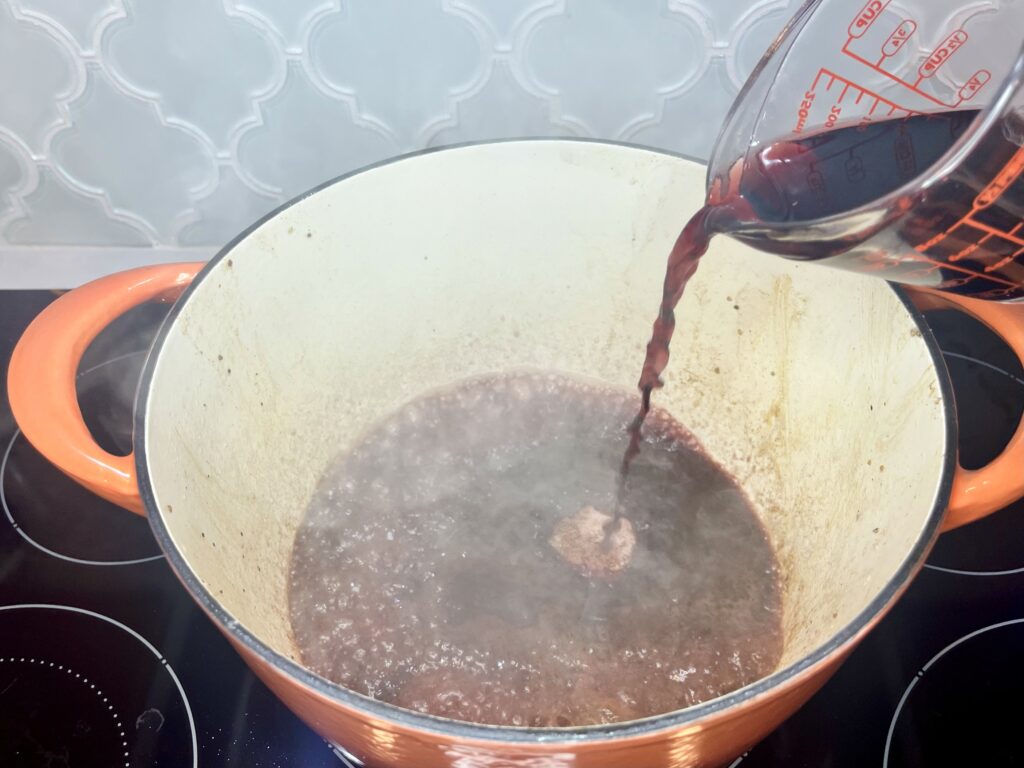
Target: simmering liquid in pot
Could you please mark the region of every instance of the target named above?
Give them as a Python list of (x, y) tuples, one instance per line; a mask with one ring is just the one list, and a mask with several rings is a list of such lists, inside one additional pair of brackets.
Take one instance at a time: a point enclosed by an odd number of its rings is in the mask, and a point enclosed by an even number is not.
[[(289, 595), (293, 632), (306, 666), (350, 689), (414, 710), (472, 722), (539, 727), (608, 723), (667, 712), (727, 693), (774, 670), (782, 651), (780, 584), (776, 559), (758, 519), (735, 482), (705, 455), (688, 431), (650, 403), (668, 361), (679, 301), (712, 237), (750, 223), (813, 219), (853, 208), (896, 188), (938, 159), (968, 127), (975, 113), (953, 112), (837, 129), (766, 145), (748, 164), (738, 186), (706, 204), (685, 226), (669, 256), (662, 297), (640, 374), (641, 406), (637, 413), (635, 395), (552, 374), (511, 374), (478, 378), (415, 400), (381, 423), (327, 471), (308, 509), (294, 544)], [(869, 184), (850, 175), (855, 151), (872, 159)], [(1016, 269), (1012, 256), (1000, 255), (991, 269)]]
[(782, 651), (779, 567), (761, 524), (735, 481), (704, 454), (695, 439), (663, 410), (652, 408), (644, 426), (644, 443), (623, 479), (619, 471), (636, 407), (636, 395), (557, 374), (517, 373), (480, 377), (418, 398), (381, 422), (327, 470), (296, 534), (290, 576), (290, 612), (294, 636), (306, 667), (353, 690), (413, 710), (465, 721), (516, 726), (553, 727), (615, 722), (667, 712), (729, 692), (774, 670)]

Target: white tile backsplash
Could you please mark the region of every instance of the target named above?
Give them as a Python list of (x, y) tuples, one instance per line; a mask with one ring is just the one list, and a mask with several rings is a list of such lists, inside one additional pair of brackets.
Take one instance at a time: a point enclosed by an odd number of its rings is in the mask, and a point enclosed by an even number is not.
[(706, 158), (724, 113), (761, 52), (798, 4), (797, 0), (173, 0), (0, 0), (0, 286), (64, 286), (135, 263), (207, 256), (260, 215), (317, 183), (396, 154), (453, 143), (519, 136), (581, 136), (630, 141)]

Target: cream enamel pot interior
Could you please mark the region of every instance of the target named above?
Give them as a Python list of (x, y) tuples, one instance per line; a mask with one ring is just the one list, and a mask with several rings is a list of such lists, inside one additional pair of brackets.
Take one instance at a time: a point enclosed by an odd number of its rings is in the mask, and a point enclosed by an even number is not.
[(286, 577), (292, 538), (321, 470), (376, 420), (424, 390), (478, 373), (517, 367), (557, 369), (633, 388), (661, 288), (665, 258), (680, 225), (702, 202), (705, 169), (693, 161), (619, 144), (556, 140), (489, 143), (415, 155), (338, 180), (286, 206), (242, 235), (203, 269), (175, 305), (150, 353), (137, 401), (134, 457), (111, 457), (93, 444), (74, 401), (74, 368), (86, 345), (113, 316), (146, 299), (174, 297), (198, 270), (197, 264), (145, 268), (103, 279), (63, 296), (28, 329), (15, 354), (9, 378), (12, 407), (28, 440), (66, 472), (107, 498), (148, 515), (156, 536), (181, 580), (259, 676), (310, 725), (372, 766), (678, 766), (722, 764), (772, 729), (814, 692), (906, 587), (939, 531), (956, 468), (954, 416), (947, 381), (921, 316), (887, 283), (763, 255), (726, 238), (716, 239), (682, 302), (680, 327), (659, 404), (677, 415), (746, 489), (764, 519), (784, 570), (785, 657), (774, 675), (719, 699), (663, 716), (614, 726), (542, 731), (476, 726), (410, 713), (346, 691), (301, 668), (287, 616)]

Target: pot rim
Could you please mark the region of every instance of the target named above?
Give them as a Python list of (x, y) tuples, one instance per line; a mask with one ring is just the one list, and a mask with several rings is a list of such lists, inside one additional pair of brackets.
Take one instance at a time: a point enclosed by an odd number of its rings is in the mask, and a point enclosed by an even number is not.
[(198, 286), (239, 243), (275, 216), (328, 187), (377, 168), (414, 157), (443, 151), (500, 144), (551, 142), (589, 143), (644, 151), (707, 165), (704, 161), (686, 155), (631, 143), (578, 137), (537, 137), (474, 141), (420, 150), (385, 159), (327, 180), (289, 200), (248, 226), (214, 255), (177, 300), (161, 326), (149, 350), (137, 392), (133, 421), (135, 463), (139, 489), (151, 528), (173, 571), (206, 613), (217, 622), (219, 628), (255, 656), (324, 699), (361, 713), (417, 731), (448, 735), (467, 740), (515, 745), (539, 744), (550, 745), (616, 741), (670, 731), (731, 712), (744, 705), (797, 685), (848, 650), (882, 618), (921, 568), (938, 535), (949, 499), (957, 460), (957, 424), (951, 382), (938, 343), (920, 311), (898, 285), (889, 285), (908, 311), (921, 334), (937, 371), (946, 424), (943, 466), (934, 500), (920, 535), (892, 577), (863, 610), (822, 645), (794, 663), (733, 692), (681, 710), (615, 724), (551, 729), (476, 724), (414, 712), (355, 692), (319, 676), (271, 648), (237, 621), (199, 580), (173, 542), (156, 500), (148, 469), (145, 420), (152, 383), (163, 343)]

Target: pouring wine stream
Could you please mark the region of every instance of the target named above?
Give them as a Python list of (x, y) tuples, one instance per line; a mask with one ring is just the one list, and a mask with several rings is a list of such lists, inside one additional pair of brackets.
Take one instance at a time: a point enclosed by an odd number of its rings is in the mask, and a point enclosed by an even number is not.
[[(629, 565), (636, 542), (635, 532), (625, 509), (625, 497), (631, 466), (641, 449), (643, 425), (650, 411), (653, 390), (664, 385), (661, 378), (669, 359), (669, 348), (676, 325), (675, 310), (715, 231), (709, 225), (709, 214), (720, 206), (709, 204), (701, 208), (688, 222), (679, 235), (669, 255), (661, 302), (647, 347), (638, 385), (641, 395), (640, 407), (628, 427), (629, 443), (623, 455), (618, 472), (616, 502), (611, 514), (587, 506), (560, 522), (549, 542), (567, 562), (588, 575), (610, 577)], [(724, 203), (723, 208), (735, 208)]]

